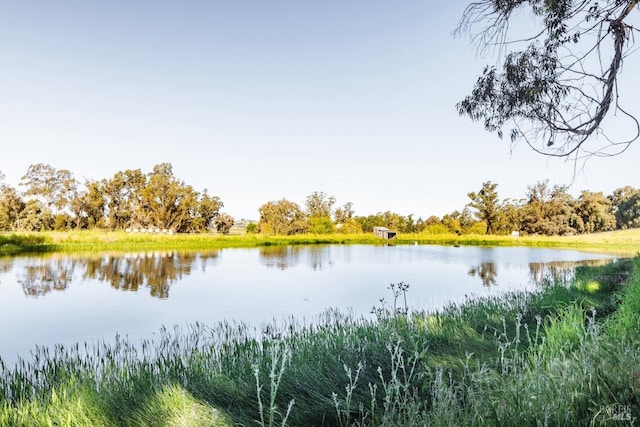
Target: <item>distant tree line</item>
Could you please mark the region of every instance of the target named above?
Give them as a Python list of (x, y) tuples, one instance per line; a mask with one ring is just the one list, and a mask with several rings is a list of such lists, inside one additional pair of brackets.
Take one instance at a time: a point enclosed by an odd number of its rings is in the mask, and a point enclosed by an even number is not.
[[(276, 235), (346, 233), (371, 233), (374, 227), (383, 226), (401, 233), (454, 234), (509, 234), (515, 231), (525, 235), (571, 235), (640, 227), (640, 190), (629, 186), (619, 188), (607, 196), (600, 192), (583, 191), (577, 199), (569, 194), (565, 186), (552, 185), (546, 180), (529, 186), (523, 199), (499, 199), (497, 184), (487, 180), (478, 191), (468, 193), (469, 202), (462, 209), (440, 217), (416, 218), (413, 214), (405, 216), (389, 211), (366, 216), (356, 216), (351, 201), (337, 206), (335, 197), (317, 191), (310, 194), (302, 206), (286, 199), (270, 201), (259, 207), (259, 221), (247, 224), (246, 232)], [(118, 230), (141, 228), (161, 228), (184, 233), (217, 232), (227, 235), (235, 222), (233, 217), (220, 211), (224, 205), (218, 197), (209, 195), (207, 191), (198, 192), (175, 176), (171, 164), (161, 163), (146, 173), (138, 169), (119, 171), (110, 179), (78, 181), (70, 171), (40, 163), (29, 166), (19, 185), (21, 191), (4, 183), (4, 177), (0, 172), (0, 231), (33, 231), (91, 229)]]
[(286, 199), (267, 202), (259, 208), (260, 218), (259, 223), (247, 225), (247, 231), (266, 234), (289, 235), (303, 233), (314, 233), (319, 234), (336, 232), (349, 233), (372, 232), (374, 227), (381, 226), (403, 233), (453, 234), (481, 234), (504, 235), (517, 232), (523, 235), (571, 235), (640, 227), (640, 189), (626, 186), (615, 190), (612, 195), (606, 196), (600, 192), (583, 191), (577, 199), (569, 194), (566, 186), (550, 185), (546, 179), (529, 186), (524, 198), (517, 200), (510, 199), (500, 200), (497, 190), (497, 184), (490, 181), (483, 183), (480, 191), (468, 193), (469, 203), (460, 211), (455, 211), (442, 217), (431, 216), (424, 220), (413, 215), (404, 216), (388, 211), (366, 216), (355, 216), (352, 203), (334, 208), (336, 199), (321, 192), (315, 192), (308, 196), (303, 207)]
[(4, 183), (4, 176), (0, 173), (0, 231), (33, 231), (91, 229), (116, 230), (150, 228), (168, 229), (177, 232), (204, 232), (212, 230), (227, 233), (235, 221), (231, 216), (219, 211), (224, 205), (219, 198), (208, 194), (206, 189), (200, 193), (174, 176), (171, 164), (165, 163), (154, 166), (152, 171), (145, 173), (138, 169), (119, 171), (111, 178), (98, 181), (92, 180), (78, 181), (69, 170), (57, 169), (47, 164), (38, 163), (30, 166), (20, 182), (21, 191)]

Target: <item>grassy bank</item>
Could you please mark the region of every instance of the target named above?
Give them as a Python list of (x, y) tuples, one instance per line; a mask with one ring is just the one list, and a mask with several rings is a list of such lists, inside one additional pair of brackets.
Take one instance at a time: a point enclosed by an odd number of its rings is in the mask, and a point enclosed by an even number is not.
[[(220, 324), (212, 327), (201, 325), (162, 331), (160, 339), (135, 346), (120, 338), (114, 343), (37, 349), (28, 361), (22, 361), (15, 367), (4, 367), (0, 381), (0, 426), (66, 425), (135, 426), (192, 425), (196, 426), (269, 425), (313, 426), (382, 425), (416, 426), (429, 425), (619, 425), (640, 414), (640, 257), (600, 267), (579, 267), (571, 284), (549, 284), (537, 293), (516, 293), (494, 298), (470, 299), (435, 313), (417, 312), (403, 314), (405, 289), (397, 284), (389, 304), (377, 308), (377, 320), (358, 319), (339, 312), (328, 312), (311, 326), (292, 319), (255, 330), (245, 325)], [(400, 306), (399, 312), (390, 309), (394, 301)]]
[(640, 250), (640, 229), (629, 230), (573, 236), (528, 236), (516, 238), (507, 236), (428, 234), (410, 234), (400, 235), (392, 241), (382, 240), (370, 234), (341, 234), (319, 235), (269, 236), (259, 235), (223, 236), (208, 234), (183, 234), (177, 235), (90, 231), (72, 232), (56, 232), (0, 234), (0, 255), (13, 255), (40, 252), (135, 251), (154, 250), (201, 250), (222, 248), (326, 244), (416, 244), (507, 246), (519, 246), (568, 248), (625, 254), (635, 256)]

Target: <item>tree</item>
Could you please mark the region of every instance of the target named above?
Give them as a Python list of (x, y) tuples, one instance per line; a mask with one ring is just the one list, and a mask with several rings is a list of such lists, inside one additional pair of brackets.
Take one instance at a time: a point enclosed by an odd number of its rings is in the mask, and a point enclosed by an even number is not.
[(39, 163), (38, 164), (30, 165), (26, 174), (22, 177), (20, 185), (26, 187), (24, 194), (26, 196), (34, 196), (40, 198), (46, 205), (51, 210), (56, 213), (69, 207), (71, 201), (74, 197), (76, 193), (78, 184), (70, 171), (63, 169), (59, 170), (47, 164)]
[(331, 217), (332, 207), (335, 203), (335, 197), (331, 196), (327, 196), (324, 192), (318, 192), (316, 191), (307, 196), (305, 203), (306, 210), (307, 214), (311, 217)]
[(259, 231), (264, 234), (289, 235), (305, 232), (307, 229), (307, 217), (298, 204), (284, 199), (277, 201), (271, 201), (264, 204), (259, 208), (260, 217), (259, 224)]
[(124, 229), (134, 224), (139, 225), (147, 225), (147, 221), (146, 214), (142, 208), (141, 196), (141, 192), (146, 184), (146, 178), (140, 169), (119, 171), (109, 180), (103, 180), (102, 187), (106, 202), (106, 206), (108, 218), (108, 225), (111, 230), (120, 229)]
[(82, 214), (86, 218), (87, 228), (101, 228), (105, 226), (106, 198), (105, 190), (102, 183), (98, 181), (92, 181), (88, 180), (84, 183), (87, 190), (81, 197), (81, 201), (75, 202), (81, 204)]
[(372, 232), (374, 227), (382, 226), (383, 227), (387, 227), (387, 223), (386, 223), (385, 219), (381, 213), (375, 214), (377, 215), (359, 216), (355, 217), (355, 219), (360, 225), (362, 231), (368, 233)]
[(314, 216), (308, 218), (308, 232), (315, 234), (330, 234), (335, 232), (336, 228), (330, 217), (312, 217)]
[(331, 196), (327, 196), (324, 192), (318, 192), (316, 191), (307, 196), (305, 203), (306, 211), (308, 218), (308, 232), (316, 234), (329, 234), (335, 232), (335, 226), (331, 219), (332, 211), (332, 207), (335, 203), (335, 197)]
[(442, 217), (441, 224), (444, 225), (449, 233), (462, 234), (462, 227), (460, 222), (461, 212), (456, 210), (449, 214), (446, 214)]
[(572, 234), (576, 231), (570, 226), (573, 213), (574, 200), (566, 191), (566, 187), (555, 185), (551, 187), (547, 179), (528, 187), (527, 201), (520, 210), (521, 214), (521, 223), (522, 231), (528, 234), (555, 235), (563, 235)]
[(502, 202), (503, 222), (503, 231), (508, 233), (514, 231), (519, 231), (521, 228), (521, 201), (507, 199)]
[(590, 233), (614, 230), (616, 226), (616, 221), (611, 200), (604, 196), (602, 192), (597, 192), (583, 191), (577, 201), (575, 209), (575, 214), (578, 220), (576, 225), (572, 227), (581, 233)]
[(259, 227), (258, 223), (252, 222), (246, 223), (245, 230), (247, 234), (254, 234), (258, 233), (259, 229)]
[[(484, 124), (485, 129), (502, 136), (506, 125), (512, 142), (523, 140), (537, 152), (553, 156), (573, 156), (577, 158), (583, 154), (610, 155), (622, 152), (640, 136), (640, 127), (635, 117), (631, 115), (619, 101), (618, 84), (624, 58), (633, 51), (633, 27), (628, 23), (640, 0), (585, 0), (577, 2), (569, 0), (477, 0), (467, 6), (455, 34), (469, 34), (482, 55), (493, 47), (501, 54), (508, 49), (501, 68), (487, 66), (477, 81), (471, 94), (457, 104), (458, 112)], [(513, 24), (514, 14), (518, 9), (529, 9), (535, 29), (528, 35), (510, 35), (508, 27), (522, 27)], [(605, 134), (605, 117), (607, 125), (616, 130), (616, 136)], [(627, 136), (620, 136), (621, 127), (626, 131)], [(590, 147), (582, 145), (591, 138)], [(610, 114), (612, 110), (616, 112), (617, 120)]]
[(19, 229), (25, 231), (44, 231), (53, 229), (53, 215), (47, 206), (37, 199), (30, 199), (25, 204), (19, 215), (18, 220)]
[(502, 213), (497, 191), (496, 189), (498, 184), (488, 181), (483, 183), (481, 190), (477, 193), (473, 192), (467, 194), (471, 201), (468, 206), (476, 210), (475, 214), (480, 221), (484, 221), (486, 224), (486, 234), (496, 234), (499, 232)]
[(235, 222), (234, 218), (230, 215), (226, 213), (221, 213), (215, 217), (215, 224), (217, 232), (224, 235), (228, 235), (232, 226), (233, 226)]
[(385, 211), (382, 216), (384, 222), (384, 226), (391, 230), (395, 230), (401, 232), (405, 231), (406, 218), (403, 216), (393, 212), (389, 211)]
[(358, 234), (363, 232), (362, 226), (355, 218), (350, 218), (339, 224), (340, 226), (338, 229), (339, 232), (345, 234)]
[(622, 229), (636, 228), (640, 226), (640, 189), (636, 189), (630, 186), (626, 186), (615, 190), (614, 191), (611, 199), (614, 209), (614, 213), (616, 218), (617, 228)]
[(148, 176), (147, 182), (141, 192), (141, 199), (142, 205), (148, 214), (149, 225), (165, 229), (172, 229), (178, 231), (185, 231), (189, 227), (190, 213), (194, 208), (197, 202), (197, 194), (191, 186), (185, 184), (174, 176), (171, 163), (163, 163), (155, 166)]
[(11, 231), (19, 228), (18, 220), (25, 206), (25, 204), (15, 189), (9, 186), (4, 185), (0, 185), (0, 231)]
[(353, 218), (354, 213), (353, 206), (353, 202), (347, 202), (341, 207), (336, 208), (334, 212), (334, 220), (336, 224), (342, 224)]
[(205, 189), (198, 199), (196, 208), (191, 223), (191, 230), (198, 232), (205, 232), (216, 227), (215, 220), (218, 215), (220, 210), (224, 205), (218, 197), (208, 195), (208, 190)]
[(432, 215), (426, 219), (423, 223), (420, 232), (431, 235), (436, 234), (445, 234), (449, 233), (449, 230), (445, 224), (444, 225), (442, 221), (438, 216)]

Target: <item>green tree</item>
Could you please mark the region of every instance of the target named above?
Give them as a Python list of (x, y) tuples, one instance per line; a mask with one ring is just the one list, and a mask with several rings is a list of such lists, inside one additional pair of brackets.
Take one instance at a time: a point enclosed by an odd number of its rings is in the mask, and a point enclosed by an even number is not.
[(220, 210), (224, 205), (218, 197), (209, 195), (206, 188), (201, 195), (199, 195), (195, 210), (192, 215), (191, 224), (191, 231), (200, 232), (205, 232), (217, 228), (215, 222)]
[(45, 231), (53, 229), (54, 216), (47, 206), (37, 199), (31, 199), (26, 202), (24, 208), (19, 214), (18, 221), (19, 229), (23, 231)]
[(522, 231), (528, 234), (553, 235), (566, 235), (575, 233), (575, 230), (571, 227), (571, 223), (575, 201), (566, 191), (566, 187), (556, 185), (551, 187), (547, 179), (528, 187), (527, 201), (523, 206), (521, 210), (521, 217)]
[(590, 233), (614, 230), (616, 225), (616, 220), (611, 200), (604, 196), (602, 192), (597, 192), (583, 191), (577, 201), (575, 209), (575, 214), (578, 220), (576, 225), (572, 226), (580, 233)]
[(335, 224), (342, 224), (353, 218), (354, 213), (353, 206), (353, 202), (347, 202), (341, 207), (336, 208), (334, 211), (334, 218)]
[(432, 215), (423, 222), (421, 227), (420, 232), (431, 235), (436, 234), (447, 234), (449, 231), (447, 227), (445, 226), (440, 218), (434, 215)]
[(336, 229), (335, 225), (329, 217), (312, 217), (314, 216), (308, 218), (308, 232), (315, 234), (329, 234), (334, 233)]
[(432, 217), (427, 220), (425, 228), (425, 233), (430, 234), (436, 234), (451, 233), (460, 235), (461, 234), (486, 234), (487, 226), (484, 221), (479, 221), (474, 219), (468, 207), (465, 207), (462, 212), (456, 210), (449, 214), (445, 214), (439, 222), (436, 221), (438, 217)]
[(215, 217), (215, 224), (217, 232), (224, 235), (228, 235), (231, 229), (235, 222), (235, 219), (230, 215), (226, 213), (221, 213)]
[(406, 220), (406, 218), (396, 213), (390, 211), (386, 211), (382, 213), (382, 217), (384, 222), (384, 226), (391, 230), (395, 230), (400, 232), (404, 231)]
[(78, 184), (70, 171), (63, 169), (59, 170), (47, 164), (40, 163), (29, 166), (26, 174), (22, 177), (20, 185), (25, 187), (24, 196), (33, 196), (38, 198), (45, 203), (49, 210), (56, 213), (70, 207), (70, 203), (74, 196), (77, 190)]
[(103, 181), (102, 186), (103, 193), (106, 200), (106, 206), (108, 227), (112, 230), (120, 229), (124, 229), (132, 225), (137, 225), (146, 226), (148, 222), (147, 215), (142, 206), (141, 193), (146, 184), (146, 178), (140, 169), (121, 171), (117, 172), (111, 179)]
[(105, 192), (102, 182), (87, 180), (85, 186), (87, 190), (75, 203), (79, 205), (78, 209), (83, 213), (81, 214), (85, 219), (87, 228), (101, 228), (105, 227), (107, 198)]
[(147, 217), (150, 225), (160, 228), (181, 231), (185, 231), (189, 228), (192, 210), (196, 207), (198, 195), (192, 187), (183, 183), (174, 176), (171, 164), (164, 163), (155, 166), (148, 176), (147, 182), (140, 194), (142, 205), (147, 213)]
[(277, 201), (271, 201), (264, 204), (259, 208), (260, 219), (259, 224), (259, 231), (264, 234), (289, 235), (306, 232), (308, 227), (306, 214), (302, 210), (298, 204), (284, 199)]
[(386, 223), (385, 219), (381, 213), (377, 213), (379, 214), (364, 216), (358, 216), (354, 219), (359, 223), (361, 228), (363, 232), (367, 233), (371, 233), (375, 227), (387, 227), (387, 223)]
[(306, 211), (308, 218), (308, 232), (316, 234), (329, 234), (335, 232), (335, 226), (331, 219), (332, 212), (332, 208), (335, 203), (335, 197), (326, 195), (324, 192), (318, 192), (316, 191), (307, 196), (305, 203)]
[(421, 220), (420, 218), (416, 221), (413, 214), (410, 214), (403, 218), (405, 218), (405, 219), (402, 231), (404, 233), (416, 233), (418, 229), (418, 224)]
[(12, 231), (20, 228), (19, 221), (20, 216), (25, 207), (25, 203), (15, 189), (6, 185), (0, 185), (0, 231)]
[(363, 232), (362, 226), (356, 219), (352, 218), (348, 218), (343, 222), (339, 224), (338, 232), (345, 234), (358, 234)]
[[(537, 152), (555, 156), (579, 156), (582, 145), (592, 136), (601, 135), (592, 139), (591, 145), (603, 140), (611, 149), (607, 153), (612, 154), (624, 151), (630, 142), (637, 139), (640, 131), (635, 118), (619, 103), (618, 83), (623, 58), (634, 49), (632, 41), (636, 30), (629, 22), (638, 8), (638, 0), (586, 0), (578, 2), (567, 0), (476, 0), (467, 7), (457, 29), (457, 34), (469, 34), (482, 53), (492, 48), (504, 55), (501, 69), (495, 66), (486, 66), (471, 94), (457, 105), (458, 112), (484, 124), (485, 129), (502, 137), (505, 125), (512, 142), (523, 140)], [(521, 26), (512, 22), (520, 9), (528, 9), (531, 18), (528, 22), (533, 25), (531, 33), (523, 35)], [(604, 119), (612, 109), (620, 119), (628, 119), (627, 135), (619, 133), (623, 123)], [(606, 134), (605, 122), (618, 131), (619, 139)], [(604, 147), (593, 146), (585, 151), (602, 154)], [(511, 26), (521, 29), (512, 37), (508, 30)]]
[(640, 189), (636, 189), (630, 186), (626, 186), (621, 188), (615, 189), (611, 198), (612, 204), (614, 209), (614, 213), (616, 218), (617, 228), (624, 229), (635, 228), (640, 227)]
[(474, 192), (468, 193), (468, 197), (472, 200), (467, 206), (475, 210), (475, 214), (479, 220), (486, 223), (486, 234), (498, 234), (501, 228), (501, 223), (503, 214), (496, 189), (498, 184), (488, 181), (483, 183), (482, 187), (478, 193)]
[(335, 197), (326, 195), (324, 192), (315, 191), (308, 196), (307, 197), (305, 202), (306, 212), (310, 217), (323, 218), (330, 218), (332, 213), (332, 207), (335, 203)]
[(449, 233), (462, 234), (462, 228), (460, 220), (461, 216), (461, 212), (456, 210), (451, 213), (443, 215), (441, 222), (446, 228)]
[(259, 229), (259, 227), (258, 223), (252, 222), (246, 223), (245, 230), (247, 234), (254, 234), (258, 233)]
[(508, 233), (521, 230), (521, 212), (522, 202), (508, 199), (502, 202), (502, 231), (508, 234)]

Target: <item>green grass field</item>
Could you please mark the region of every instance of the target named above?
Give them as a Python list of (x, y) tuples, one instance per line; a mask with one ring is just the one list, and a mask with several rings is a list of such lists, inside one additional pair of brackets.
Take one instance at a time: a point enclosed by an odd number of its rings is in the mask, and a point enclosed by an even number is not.
[(330, 310), (311, 325), (292, 320), (255, 329), (243, 324), (194, 325), (161, 331), (158, 339), (137, 345), (119, 337), (115, 342), (35, 349), (31, 357), (12, 367), (0, 365), (0, 426), (363, 426), (630, 425), (640, 413), (640, 257), (598, 267), (579, 267), (571, 283), (550, 283), (535, 293), (516, 293), (495, 297), (470, 299), (435, 312), (396, 313), (383, 306), (373, 321)]
[(477, 235), (423, 234), (402, 234), (396, 239), (390, 241), (379, 239), (370, 234), (347, 234), (276, 236), (252, 235), (241, 235), (225, 236), (209, 234), (185, 234), (173, 235), (91, 231), (0, 234), (0, 255), (11, 255), (33, 252), (62, 252), (156, 250), (197, 250), (240, 247), (329, 244), (416, 244), (507, 246), (521, 246), (567, 248), (605, 252), (634, 256), (640, 252), (640, 229), (618, 231), (571, 236), (525, 236), (521, 237)]

